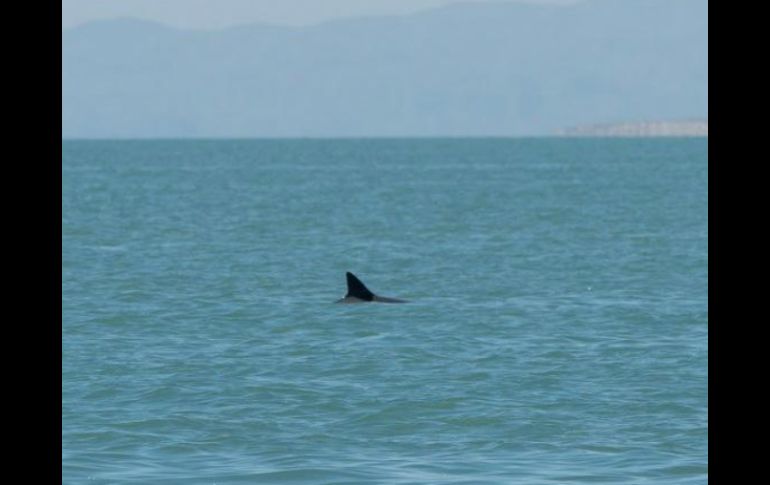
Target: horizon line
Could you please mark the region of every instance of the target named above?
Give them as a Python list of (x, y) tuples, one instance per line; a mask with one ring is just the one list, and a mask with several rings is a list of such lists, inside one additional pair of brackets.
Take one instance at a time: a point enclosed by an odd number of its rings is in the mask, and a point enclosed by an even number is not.
[(444, 140), (453, 139), (457, 140), (512, 139), (547, 139), (604, 138), (631, 138), (635, 139), (644, 138), (708, 138), (708, 134), (652, 135), (619, 135), (585, 134), (550, 134), (548, 135), (435, 135), (426, 136), (420, 135), (390, 136), (279, 136), (203, 136), (199, 137), (189, 136), (165, 137), (61, 137), (61, 142), (70, 141), (324, 141), (347, 140)]

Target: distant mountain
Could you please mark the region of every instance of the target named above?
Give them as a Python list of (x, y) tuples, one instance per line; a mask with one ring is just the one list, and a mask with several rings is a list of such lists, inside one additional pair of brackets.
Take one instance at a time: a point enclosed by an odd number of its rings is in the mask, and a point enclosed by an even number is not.
[(571, 6), (539, 5), (506, 2), (457, 4), (408, 16), (374, 17), (340, 20), (302, 28), (250, 25), (218, 31), (184, 31), (149, 22), (127, 19), (96, 22), (62, 32), (62, 137), (271, 137), (294, 136), (497, 136), (550, 134), (569, 126), (637, 119), (683, 119), (708, 117), (708, 0), (588, 0)]

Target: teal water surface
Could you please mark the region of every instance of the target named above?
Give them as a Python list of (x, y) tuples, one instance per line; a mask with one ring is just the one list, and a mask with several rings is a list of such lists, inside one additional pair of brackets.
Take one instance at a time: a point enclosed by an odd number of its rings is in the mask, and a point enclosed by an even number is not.
[[(62, 483), (244, 484), (274, 483), (707, 484), (708, 163), (706, 139), (541, 139), (70, 141), (62, 141)], [(353, 271), (376, 293), (411, 300), (408, 304), (333, 305), (345, 292), (345, 271)]]

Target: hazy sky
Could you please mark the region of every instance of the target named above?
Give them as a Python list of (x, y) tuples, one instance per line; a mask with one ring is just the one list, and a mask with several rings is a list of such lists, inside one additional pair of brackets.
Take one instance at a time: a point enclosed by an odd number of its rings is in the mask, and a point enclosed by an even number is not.
[[(69, 28), (94, 20), (127, 16), (156, 21), (178, 28), (203, 29), (216, 29), (235, 25), (253, 23), (267, 23), (287, 25), (306, 25), (344, 17), (375, 15), (392, 15), (405, 14), (452, 3), (458, 3), (458, 0), (62, 0), (62, 29)], [(518, 2), (561, 4), (574, 3), (578, 0), (509, 0)], [(489, 0), (461, 0), (462, 3), (479, 2)]]

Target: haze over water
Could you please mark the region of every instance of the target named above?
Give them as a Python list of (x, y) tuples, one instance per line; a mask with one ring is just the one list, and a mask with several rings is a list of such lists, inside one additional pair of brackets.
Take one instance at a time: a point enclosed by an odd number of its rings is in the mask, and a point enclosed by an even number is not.
[[(62, 483), (313, 483), (703, 484), (707, 482), (708, 197), (708, 139), (444, 139), (63, 141), (62, 256)], [(405, 305), (333, 305), (345, 292), (345, 271), (353, 271), (375, 293), (408, 299)]]

